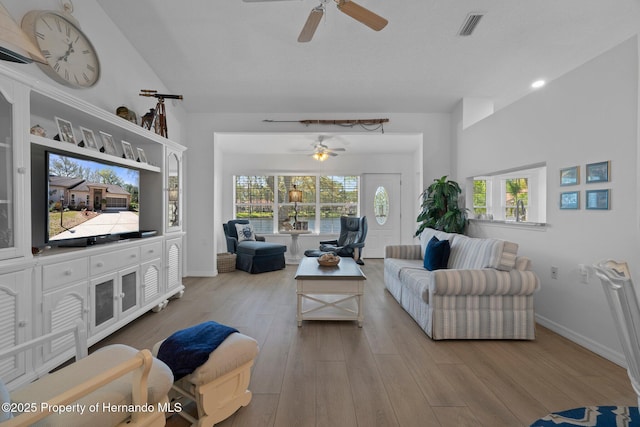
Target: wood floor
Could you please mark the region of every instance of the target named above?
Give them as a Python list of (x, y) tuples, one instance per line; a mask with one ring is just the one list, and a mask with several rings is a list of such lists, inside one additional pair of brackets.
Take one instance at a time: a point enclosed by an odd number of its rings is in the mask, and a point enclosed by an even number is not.
[[(364, 326), (358, 329), (356, 322), (328, 322), (306, 321), (298, 329), (296, 320), (295, 265), (277, 272), (252, 275), (239, 271), (221, 274), (214, 278), (185, 278), (186, 291), (182, 299), (171, 301), (166, 309), (158, 313), (148, 313), (90, 349), (113, 343), (124, 343), (139, 348), (147, 348), (176, 330), (210, 319), (233, 326), (259, 341), (260, 352), (253, 369), (250, 387), (254, 400), (216, 427), (265, 426), (292, 427), (317, 426), (337, 427), (406, 426), (491, 426), (525, 426), (549, 412), (585, 405), (637, 405), (636, 399), (625, 370), (544, 328), (537, 326), (537, 341), (431, 341), (383, 287), (383, 260), (368, 260), (362, 268), (367, 277), (364, 307)], [(168, 427), (189, 425), (177, 415), (167, 421)]]

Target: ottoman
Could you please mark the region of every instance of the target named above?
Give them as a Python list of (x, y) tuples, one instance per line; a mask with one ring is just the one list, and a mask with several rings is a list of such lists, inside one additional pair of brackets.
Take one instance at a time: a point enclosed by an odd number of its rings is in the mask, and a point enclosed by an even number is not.
[[(177, 413), (197, 427), (209, 427), (227, 418), (242, 406), (248, 405), (253, 395), (247, 388), (250, 381), (251, 368), (259, 350), (256, 340), (240, 333), (235, 332), (228, 336), (210, 355), (207, 361), (192, 373), (175, 382), (169, 395), (172, 402), (184, 399), (195, 402), (197, 407), (197, 419), (183, 411)], [(154, 345), (152, 352), (156, 356), (163, 340)]]
[(286, 245), (259, 241), (243, 241), (238, 244), (236, 251), (236, 268), (253, 274), (279, 270), (285, 268), (285, 259)]

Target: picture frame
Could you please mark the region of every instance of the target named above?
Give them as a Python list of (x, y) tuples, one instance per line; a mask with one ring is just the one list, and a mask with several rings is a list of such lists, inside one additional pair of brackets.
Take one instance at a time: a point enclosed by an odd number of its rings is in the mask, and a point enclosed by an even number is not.
[(600, 190), (586, 190), (586, 209), (593, 210), (606, 210), (610, 209), (610, 189), (602, 189)]
[(102, 131), (99, 131), (103, 144), (103, 149), (102, 151), (106, 153), (111, 155), (115, 155), (117, 154), (116, 150), (115, 143), (111, 134), (106, 133)]
[(560, 209), (575, 210), (580, 208), (580, 191), (571, 191), (567, 192), (560, 192)]
[(136, 161), (132, 145), (128, 142), (123, 140), (121, 142), (123, 149), (123, 154), (126, 159), (132, 160)]
[(142, 163), (148, 163), (146, 156), (146, 155), (143, 149), (138, 147), (137, 149), (138, 157), (138, 161)]
[(84, 146), (91, 149), (96, 150), (98, 150), (98, 148), (94, 132), (90, 129), (80, 126), (80, 130), (82, 135), (82, 139), (81, 143), (84, 143)]
[(58, 139), (63, 142), (73, 143), (71, 144), (77, 145), (77, 143), (71, 122), (56, 116), (55, 120), (58, 130)]
[(609, 182), (610, 178), (610, 161), (604, 161), (602, 162), (592, 163), (586, 165), (586, 183), (594, 183)]
[(580, 166), (574, 166), (560, 169), (560, 186), (565, 186), (578, 185), (580, 182)]

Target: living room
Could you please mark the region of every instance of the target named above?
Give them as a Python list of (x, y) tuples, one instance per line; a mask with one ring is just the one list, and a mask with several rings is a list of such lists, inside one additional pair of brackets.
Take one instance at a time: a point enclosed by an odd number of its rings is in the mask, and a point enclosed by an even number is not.
[[(214, 254), (224, 251), (221, 223), (231, 218), (229, 171), (222, 175), (228, 156), (218, 144), (225, 135), (296, 134), (303, 135), (365, 133), (359, 128), (331, 129), (318, 125), (304, 126), (294, 121), (301, 119), (361, 119), (376, 116), (390, 118), (384, 129), (386, 137), (409, 134), (421, 137), (421, 170), (402, 171), (419, 183), (408, 186), (403, 199), (416, 201), (413, 211), (409, 206), (403, 217), (407, 222), (416, 215), (419, 193), (436, 178), (447, 175), (459, 182), (467, 192), (473, 177), (545, 163), (548, 173), (546, 225), (540, 227), (485, 221), (470, 221), (469, 235), (507, 239), (519, 243), (519, 253), (531, 258), (542, 287), (536, 296), (537, 323), (622, 366), (624, 358), (599, 281), (591, 272), (584, 284), (578, 267), (609, 258), (629, 261), (633, 277), (640, 277), (634, 254), (638, 253), (640, 239), (638, 149), (638, 24), (628, 24), (640, 15), (636, 1), (615, 2), (627, 17), (616, 23), (614, 42), (607, 41), (593, 48), (599, 53), (584, 57), (582, 62), (549, 80), (546, 86), (488, 114), (480, 111), (492, 102), (479, 94), (464, 101), (465, 93), (457, 94), (459, 101), (450, 112), (436, 112), (384, 109), (383, 104), (372, 104), (380, 110), (354, 110), (338, 107), (330, 111), (317, 111), (312, 107), (278, 107), (272, 112), (267, 110), (268, 100), (247, 111), (225, 111), (223, 106), (209, 112), (185, 107), (178, 101), (167, 102), (169, 138), (186, 145), (184, 227), (186, 231), (183, 276), (216, 276)], [(75, 1), (73, 13), (99, 52), (103, 69), (100, 82), (88, 90), (61, 89), (109, 112), (123, 104), (140, 113), (154, 106), (151, 100), (137, 95), (142, 87), (169, 93), (180, 92), (179, 79), (189, 79), (188, 72), (165, 82), (146, 59), (153, 53), (136, 50), (135, 41), (127, 38), (111, 14), (106, 12), (108, 1)], [(608, 210), (587, 210), (583, 202), (578, 210), (560, 210), (560, 169), (579, 165), (582, 177), (576, 191), (610, 188), (611, 201)], [(59, 9), (59, 1), (6, 1), (2, 2), (16, 22), (31, 9)], [(610, 160), (610, 181), (602, 187), (584, 183), (585, 165)], [(55, 85), (36, 65), (8, 65), (10, 69)], [(296, 160), (281, 162), (273, 172), (305, 172)], [(347, 151), (338, 164), (324, 163), (321, 170), (348, 172), (344, 166), (351, 154)], [(402, 244), (414, 241), (410, 225), (402, 228)], [(195, 68), (192, 58), (182, 58), (186, 69)], [(291, 121), (295, 123), (264, 123), (264, 119)], [(313, 83), (329, 85), (332, 69), (327, 69), (327, 81)], [(163, 22), (162, 31), (171, 31), (170, 23)], [(551, 267), (557, 268), (557, 279), (551, 278)], [(127, 10), (125, 2), (117, 2), (117, 7)], [(373, 172), (363, 167), (354, 173)], [(370, 91), (389, 92), (373, 86)], [(225, 98), (208, 102), (224, 103)]]

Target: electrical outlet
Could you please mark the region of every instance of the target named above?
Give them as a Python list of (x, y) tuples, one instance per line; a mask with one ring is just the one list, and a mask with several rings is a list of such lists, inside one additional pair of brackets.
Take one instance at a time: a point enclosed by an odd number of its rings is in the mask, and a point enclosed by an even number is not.
[(554, 279), (558, 279), (558, 267), (554, 266), (551, 266), (551, 278)]

